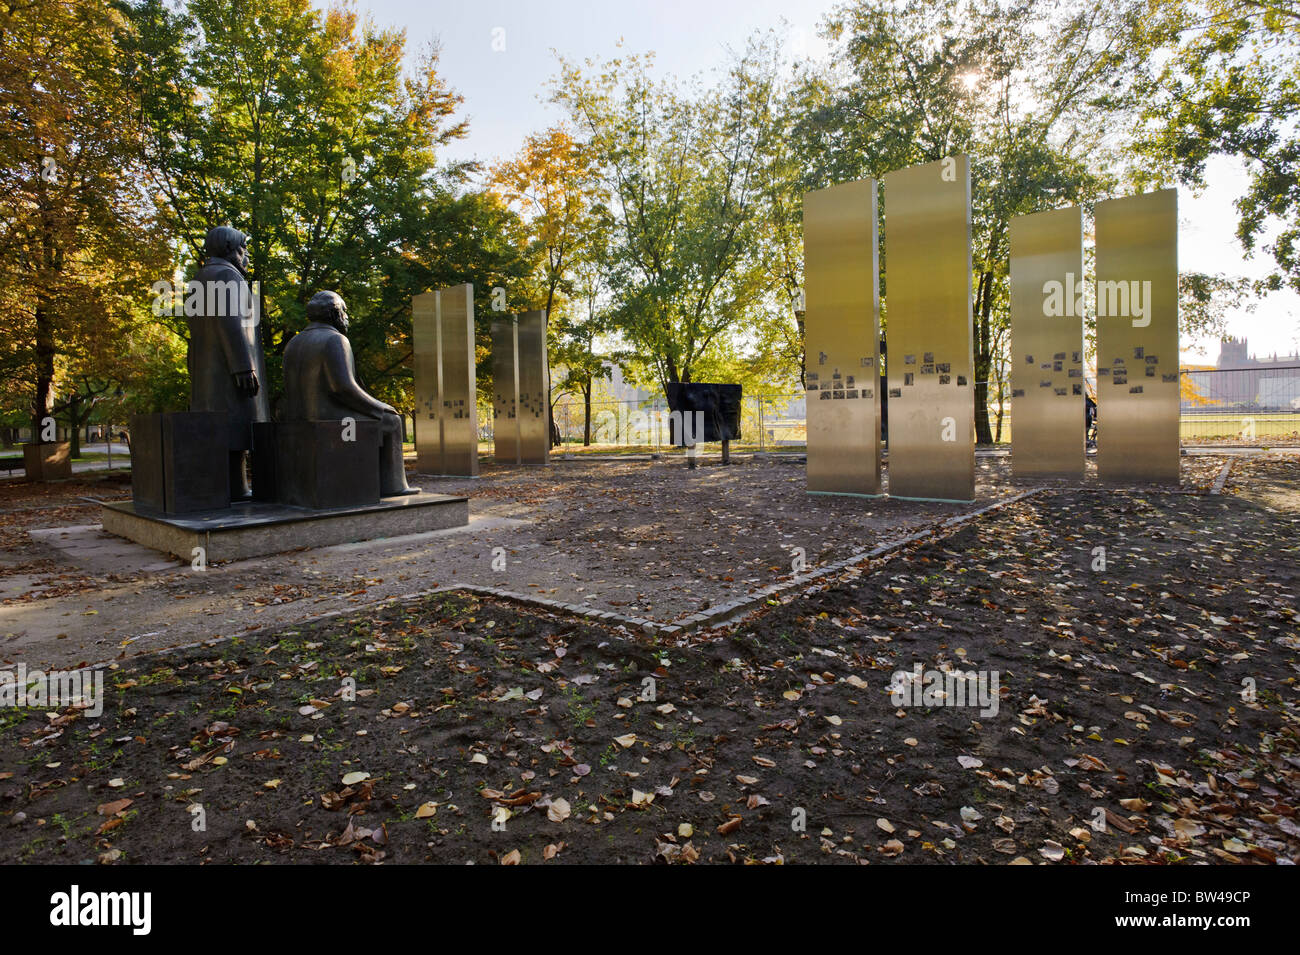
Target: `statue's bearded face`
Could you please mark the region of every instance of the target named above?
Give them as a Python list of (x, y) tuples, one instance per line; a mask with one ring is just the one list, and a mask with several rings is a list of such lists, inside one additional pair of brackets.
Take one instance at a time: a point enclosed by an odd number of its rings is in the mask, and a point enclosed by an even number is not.
[(230, 260), (241, 275), (247, 276), (249, 263), (247, 247), (246, 244), (240, 244), (238, 247), (232, 250)]
[(349, 327), (348, 316), (345, 304), (341, 298), (337, 300), (337, 307), (333, 315), (333, 320), (332, 324), (341, 332), (346, 333)]

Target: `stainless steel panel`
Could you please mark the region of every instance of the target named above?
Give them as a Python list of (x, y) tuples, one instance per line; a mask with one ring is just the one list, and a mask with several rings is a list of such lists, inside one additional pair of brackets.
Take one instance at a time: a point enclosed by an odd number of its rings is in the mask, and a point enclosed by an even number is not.
[(1170, 189), (1098, 203), (1095, 210), (1098, 374), (1098, 469), (1101, 480), (1120, 483), (1143, 482), (1177, 485), (1179, 481), (1179, 366), (1177, 238), (1177, 190)]
[(969, 162), (963, 155), (888, 173), (884, 178), (887, 353), (889, 432), (889, 494), (903, 498), (970, 502), (974, 497), (974, 368), (972, 343)]
[(517, 328), (514, 316), (504, 316), (491, 321), (493, 379), (494, 450), (496, 463), (506, 465), (520, 464), (519, 423), (518, 417)]
[(412, 331), (415, 415), (415, 438), (418, 471), (435, 475), (443, 472), (441, 430), (439, 422), (439, 356), (437, 310), (437, 292), (427, 292), (414, 296), (412, 304)]
[(517, 316), (516, 355), (515, 365), (518, 401), (519, 453), (520, 462), (527, 465), (544, 465), (548, 463), (550, 446), (547, 335), (547, 313), (543, 310), (525, 312)]
[(870, 179), (835, 186), (804, 195), (805, 299), (805, 380), (807, 388), (807, 488), (810, 493), (874, 495), (881, 494), (879, 360), (879, 313), (877, 231), (877, 182)]
[(441, 428), (442, 474), (461, 476), (478, 476), (478, 436), (476, 398), (475, 342), (473, 312), (473, 287), (469, 283), (438, 291), (437, 301), (440, 356), (439, 421)]
[(1077, 206), (1012, 218), (1010, 225), (1010, 267), (1012, 462), (1015, 477), (1063, 477), (1082, 480), (1085, 462), (1083, 328), (1083, 276), (1082, 211)]

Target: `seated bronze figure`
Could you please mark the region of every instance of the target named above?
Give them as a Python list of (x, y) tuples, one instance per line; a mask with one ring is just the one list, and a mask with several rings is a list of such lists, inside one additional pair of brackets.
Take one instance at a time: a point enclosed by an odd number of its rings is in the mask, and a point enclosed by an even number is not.
[(314, 294), (307, 306), (308, 325), (289, 342), (283, 356), (285, 391), (282, 413), (283, 421), (342, 421), (347, 418), (378, 420), (382, 442), (379, 456), (380, 494), (385, 497), (419, 493), (420, 489), (408, 486), (403, 463), (402, 422), (394, 408), (366, 393), (356, 379), (353, 355), (347, 336), (348, 318), (344, 300), (331, 290)]

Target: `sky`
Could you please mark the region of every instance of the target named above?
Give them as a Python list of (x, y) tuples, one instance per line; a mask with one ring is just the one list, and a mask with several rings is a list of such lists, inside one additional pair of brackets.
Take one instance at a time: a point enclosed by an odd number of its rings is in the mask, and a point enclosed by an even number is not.
[[(462, 114), (470, 120), (469, 136), (449, 149), (447, 158), (491, 161), (513, 155), (529, 133), (541, 131), (564, 117), (546, 101), (547, 83), (558, 71), (557, 55), (573, 61), (653, 51), (658, 69), (684, 78), (717, 70), (757, 30), (776, 29), (787, 38), (792, 54), (824, 58), (829, 49), (817, 34), (821, 18), (835, 5), (833, 0), (474, 0), (355, 0), (355, 8), (382, 26), (404, 27), (410, 51), (437, 39), (442, 44), (441, 71), (446, 81), (464, 98)], [(1208, 167), (1208, 186), (1200, 196), (1180, 188), (1179, 269), (1258, 277), (1268, 274), (1271, 259), (1263, 252), (1248, 260), (1235, 237), (1235, 199), (1245, 191), (1245, 171), (1231, 159), (1214, 159)], [(1251, 351), (1261, 356), (1300, 352), (1300, 294), (1278, 292), (1257, 304), (1254, 314), (1241, 310), (1229, 315), (1228, 334), (1249, 339)], [(1184, 363), (1213, 362), (1218, 353), (1217, 341), (1184, 342)]]

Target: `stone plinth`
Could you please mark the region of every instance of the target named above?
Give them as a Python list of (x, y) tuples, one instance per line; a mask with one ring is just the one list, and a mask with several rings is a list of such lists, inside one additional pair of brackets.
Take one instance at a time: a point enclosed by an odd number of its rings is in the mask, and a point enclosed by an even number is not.
[(203, 547), (206, 562), (242, 559), (309, 547), (319, 547), (412, 534), (467, 525), (469, 519), (468, 498), (430, 493), (383, 499), (374, 504), (320, 510), (272, 503), (247, 502), (216, 510), (183, 515), (169, 515), (137, 510), (132, 501), (102, 505), (101, 516), (104, 531), (189, 561), (195, 557), (195, 547)]

